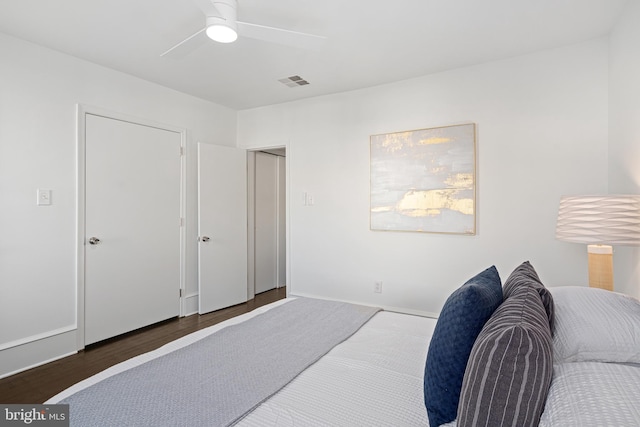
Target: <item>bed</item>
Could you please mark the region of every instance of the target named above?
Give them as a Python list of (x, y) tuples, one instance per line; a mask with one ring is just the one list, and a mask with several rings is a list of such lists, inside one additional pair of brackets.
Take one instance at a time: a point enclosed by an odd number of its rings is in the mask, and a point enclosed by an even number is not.
[[(640, 426), (640, 301), (608, 291), (579, 287), (544, 288), (530, 263), (522, 263), (502, 285), (495, 266), (480, 273), (452, 293), (437, 320), (344, 303), (304, 298), (287, 298), (180, 339), (151, 352), (123, 362), (69, 388), (45, 402), (69, 404), (71, 425), (86, 426), (134, 425), (139, 426), (185, 425), (292, 426), (465, 426), (476, 425), (605, 426)], [(514, 336), (520, 340), (514, 353)]]

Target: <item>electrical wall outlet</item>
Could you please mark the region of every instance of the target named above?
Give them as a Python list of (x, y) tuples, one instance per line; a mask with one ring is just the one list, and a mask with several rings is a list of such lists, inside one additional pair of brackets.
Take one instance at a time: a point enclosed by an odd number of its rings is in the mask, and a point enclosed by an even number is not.
[(375, 282), (374, 283), (374, 293), (382, 293), (382, 281), (377, 281)]
[(51, 205), (51, 195), (52, 193), (50, 189), (37, 189), (37, 205), (40, 206), (46, 206)]

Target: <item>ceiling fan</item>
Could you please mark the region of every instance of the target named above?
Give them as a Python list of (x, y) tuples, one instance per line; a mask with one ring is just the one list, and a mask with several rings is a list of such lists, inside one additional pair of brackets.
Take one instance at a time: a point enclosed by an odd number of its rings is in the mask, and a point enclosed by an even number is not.
[(173, 54), (180, 50), (189, 42), (202, 42), (206, 40), (202, 34), (206, 34), (212, 40), (222, 43), (230, 43), (235, 41), (239, 36), (251, 38), (284, 45), (303, 48), (316, 48), (321, 46), (327, 37), (244, 22), (237, 20), (237, 0), (194, 0), (199, 9), (203, 12), (206, 18), (206, 25), (193, 34), (164, 52), (159, 56), (165, 56)]

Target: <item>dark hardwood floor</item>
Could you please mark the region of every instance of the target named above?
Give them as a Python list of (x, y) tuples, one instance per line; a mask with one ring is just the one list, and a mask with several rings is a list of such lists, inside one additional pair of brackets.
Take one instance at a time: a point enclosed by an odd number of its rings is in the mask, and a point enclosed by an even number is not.
[(203, 315), (197, 314), (182, 318), (175, 318), (88, 346), (77, 354), (22, 372), (0, 380), (0, 403), (6, 404), (11, 403), (41, 403), (72, 385), (109, 367), (125, 360), (160, 347), (169, 342), (188, 334), (250, 311), (256, 308), (286, 297), (285, 288), (279, 288), (259, 294), (253, 299), (245, 303)]

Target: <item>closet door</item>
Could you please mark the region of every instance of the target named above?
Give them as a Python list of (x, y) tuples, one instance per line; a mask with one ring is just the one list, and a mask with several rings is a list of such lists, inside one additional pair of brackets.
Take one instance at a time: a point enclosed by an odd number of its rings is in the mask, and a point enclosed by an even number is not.
[(278, 156), (257, 152), (255, 160), (255, 290), (256, 294), (272, 289), (277, 286), (278, 270), (277, 241), (278, 219), (278, 205), (277, 201), (278, 189)]
[(85, 114), (85, 288), (85, 345), (99, 341), (160, 321), (179, 315), (180, 263), (180, 237), (181, 135), (177, 132), (96, 115)]
[(278, 194), (277, 200), (278, 208), (277, 245), (278, 256), (277, 277), (277, 286), (282, 287), (286, 286), (286, 158), (280, 156), (277, 158), (278, 166), (278, 186), (277, 190)]

